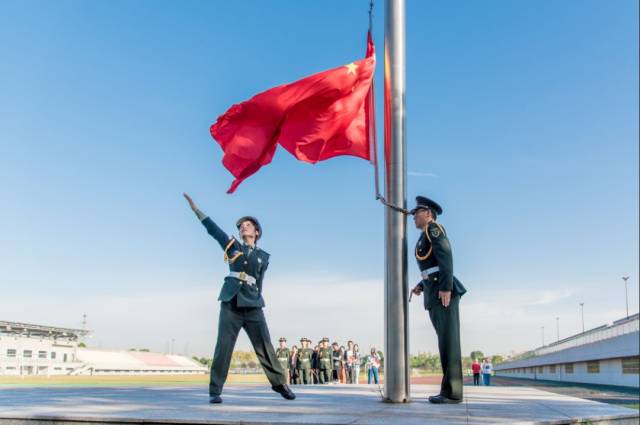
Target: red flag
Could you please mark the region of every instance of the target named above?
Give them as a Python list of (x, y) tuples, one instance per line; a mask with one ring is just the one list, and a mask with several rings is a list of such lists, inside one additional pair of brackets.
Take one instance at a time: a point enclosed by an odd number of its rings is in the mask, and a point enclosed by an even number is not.
[(313, 163), (341, 155), (351, 155), (371, 160), (370, 108), (367, 101), (373, 78), (375, 63), (374, 45), (369, 33), (366, 57), (358, 61), (310, 76), (292, 83), (275, 87), (259, 94), (244, 102), (234, 105), (211, 126), (211, 134), (224, 151), (223, 165), (236, 177), (227, 193), (232, 193), (243, 180), (256, 172), (263, 166), (271, 162), (278, 143), (298, 159), (306, 162)]

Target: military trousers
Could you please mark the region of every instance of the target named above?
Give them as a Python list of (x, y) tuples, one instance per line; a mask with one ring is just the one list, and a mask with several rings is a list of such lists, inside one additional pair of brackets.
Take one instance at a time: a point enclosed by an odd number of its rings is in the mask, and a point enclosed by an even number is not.
[(313, 382), (312, 383), (311, 369), (298, 369), (299, 383), (302, 384), (312, 384)]
[(211, 368), (209, 390), (210, 395), (220, 395), (227, 377), (232, 357), (232, 353), (240, 330), (244, 328), (248, 335), (258, 359), (268, 379), (272, 386), (286, 384), (287, 380), (283, 370), (276, 356), (262, 308), (256, 307), (238, 307), (233, 302), (221, 302), (217, 340), (214, 352), (213, 363)]
[(436, 332), (438, 339), (438, 345), (443, 374), (441, 386), (440, 394), (448, 398), (458, 400), (462, 399), (463, 395), (463, 382), (460, 337), (460, 331), (459, 308), (460, 296), (453, 293), (449, 306), (445, 308), (439, 299), (429, 310), (429, 315)]
[(327, 384), (331, 382), (331, 369), (319, 369), (319, 380), (320, 384)]

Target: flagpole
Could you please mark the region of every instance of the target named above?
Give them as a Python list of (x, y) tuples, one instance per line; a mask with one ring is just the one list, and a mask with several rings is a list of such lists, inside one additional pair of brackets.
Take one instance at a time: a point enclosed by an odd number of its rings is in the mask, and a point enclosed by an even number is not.
[[(384, 397), (386, 402), (400, 403), (410, 401), (409, 374), (408, 309), (406, 215), (396, 208), (385, 208), (385, 269), (385, 330)], [(386, 179), (385, 183), (386, 201), (395, 207), (406, 208), (405, 131), (405, 0), (385, 0), (384, 82), (384, 134)]]

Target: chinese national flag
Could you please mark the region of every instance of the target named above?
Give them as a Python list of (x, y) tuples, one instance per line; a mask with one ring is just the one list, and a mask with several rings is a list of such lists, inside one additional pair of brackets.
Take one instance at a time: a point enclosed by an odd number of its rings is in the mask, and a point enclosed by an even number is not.
[(278, 86), (261, 93), (244, 102), (234, 105), (211, 126), (210, 133), (224, 151), (223, 165), (236, 177), (227, 193), (233, 193), (239, 184), (271, 161), (279, 143), (299, 160), (314, 163), (341, 155), (350, 155), (372, 160), (372, 148), (374, 133), (370, 127), (373, 123), (372, 98), (372, 85), (375, 63), (374, 45), (369, 33), (366, 57), (358, 61), (310, 76), (289, 84)]

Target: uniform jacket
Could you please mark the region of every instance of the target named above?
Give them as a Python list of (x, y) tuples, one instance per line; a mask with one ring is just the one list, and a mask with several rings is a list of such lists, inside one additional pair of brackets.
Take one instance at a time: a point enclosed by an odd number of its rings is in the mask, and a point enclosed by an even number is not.
[(268, 267), (269, 257), (268, 253), (256, 246), (254, 249), (250, 250), (248, 246), (229, 236), (221, 229), (207, 216), (202, 222), (207, 231), (220, 245), (225, 252), (225, 258), (228, 258), (229, 270), (235, 272), (244, 272), (248, 275), (256, 278), (256, 285), (251, 285), (244, 282), (237, 278), (229, 276), (225, 277), (223, 285), (218, 298), (219, 301), (226, 302), (230, 301), (237, 296), (237, 307), (264, 307), (265, 305), (262, 295), (262, 288), (264, 275)]
[(462, 284), (453, 274), (453, 262), (451, 246), (445, 231), (443, 227), (435, 222), (431, 222), (428, 227), (426, 232), (422, 233), (416, 245), (415, 251), (415, 255), (420, 271), (426, 270), (438, 266), (440, 271), (429, 275), (429, 278), (421, 280), (420, 284), (422, 285), (424, 293), (424, 308), (429, 309), (439, 302), (438, 295), (438, 291), (452, 291), (452, 294), (461, 296), (467, 291)]
[(303, 348), (298, 351), (298, 355), (297, 368), (304, 370), (312, 368), (312, 358), (314, 350), (310, 348)]

